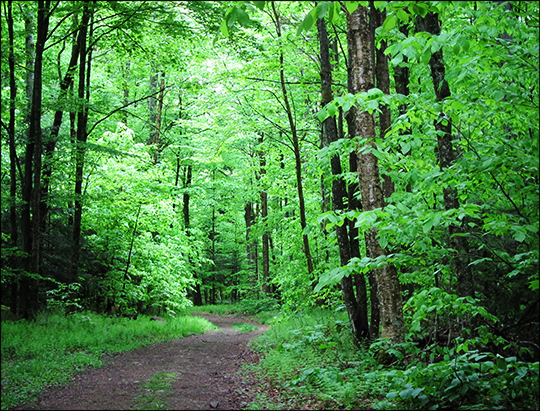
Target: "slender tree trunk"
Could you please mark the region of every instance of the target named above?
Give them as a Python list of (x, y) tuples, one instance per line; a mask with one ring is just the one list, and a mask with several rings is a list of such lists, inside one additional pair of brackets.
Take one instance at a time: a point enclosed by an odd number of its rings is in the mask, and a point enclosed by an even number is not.
[[(304, 253), (306, 258), (308, 271), (310, 277), (314, 271), (311, 254), (308, 235), (304, 232), (307, 226), (307, 222), (305, 212), (305, 203), (303, 191), (302, 177), (301, 170), (302, 170), (299, 140), (295, 122), (294, 122), (292, 110), (289, 102), (284, 73), (284, 60), (282, 44), (280, 43), (279, 61), (280, 79), (283, 98), (291, 132), (295, 159), (297, 187), (299, 200), (299, 207), (300, 217), (303, 239)], [(276, 30), (277, 36), (280, 42), (282, 37), (280, 19), (275, 6), (275, 2), (271, 2)], [(316, 286), (316, 281), (312, 281), (312, 288)]]
[[(84, 145), (87, 140), (87, 125), (88, 109), (82, 105), (78, 108), (77, 117), (77, 126), (76, 137), (77, 141), (75, 158), (76, 162), (75, 179), (75, 193), (72, 250), (71, 276), (74, 281), (78, 278), (78, 274), (80, 255), (80, 249), (82, 214), (82, 188), (85, 150)], [(87, 58), (87, 35), (90, 18), (89, 1), (84, 1), (83, 12), (81, 26), (79, 36), (79, 54), (80, 58), (79, 70), (78, 97), (80, 102), (85, 101), (85, 97), (88, 97), (87, 70), (89, 70), (91, 60)]]
[(162, 114), (163, 104), (165, 85), (165, 73), (162, 71), (161, 76), (162, 78), (160, 84), (160, 93), (159, 91), (157, 110), (156, 116), (155, 129), (153, 137), (154, 151), (154, 164), (157, 164), (159, 156), (161, 149), (160, 136), (161, 132)]
[(157, 98), (155, 97), (158, 83), (158, 73), (152, 61), (150, 65), (152, 73), (149, 79), (149, 94), (150, 96), (148, 100), (149, 122), (148, 121), (150, 130), (147, 142), (148, 146), (154, 143), (155, 128), (157, 116), (157, 109), (156, 111), (157, 103)]
[[(367, 301), (365, 285), (363, 291), (361, 280), (356, 284), (357, 274), (341, 278), (341, 289), (345, 306), (346, 306), (353, 335), (359, 340), (369, 338), (369, 329), (367, 313)], [(323, 107), (332, 100), (332, 77), (330, 59), (330, 50), (325, 21), (321, 18), (317, 20), (320, 47), (321, 69), (321, 90)], [(331, 157), (331, 170), (334, 177), (332, 184), (332, 206), (334, 211), (344, 210), (343, 198), (347, 198), (347, 193), (345, 181), (339, 177), (342, 173), (341, 161), (339, 155)], [(336, 232), (341, 265), (344, 266), (348, 264), (351, 258), (351, 245), (347, 230), (348, 224), (336, 226)], [(323, 142), (325, 146), (338, 140), (338, 131), (335, 117), (328, 117), (323, 123)], [(357, 296), (355, 296), (354, 285), (358, 285)], [(353, 277), (355, 281), (353, 286)]]
[[(375, 74), (376, 82), (376, 86), (386, 95), (390, 95), (390, 80), (388, 66), (388, 59), (384, 52), (387, 46), (386, 40), (382, 40), (379, 48), (374, 47)], [(379, 115), (379, 135), (381, 139), (384, 139), (386, 132), (392, 127), (390, 108), (386, 105), (380, 106), (381, 112)], [(381, 26), (386, 18), (386, 14), (385, 10), (377, 10), (371, 0), (370, 5), (370, 11), (371, 15), (370, 19), (371, 35), (374, 40), (375, 34), (375, 29)], [(394, 184), (388, 174), (382, 173), (384, 198), (389, 198), (394, 191)]]
[[(26, 94), (27, 104), (25, 117), (28, 124), (27, 137), (24, 161), (24, 175), (22, 185), (21, 235), (22, 237), (22, 249), (25, 254), (24, 259), (23, 266), (26, 271), (30, 271), (30, 258), (32, 251), (32, 234), (31, 205), (33, 173), (33, 168), (34, 164), (33, 159), (35, 142), (30, 135), (30, 128), (32, 104), (32, 97), (34, 85), (35, 45), (33, 31), (33, 15), (32, 11), (25, 12), (21, 4), (21, 11), (24, 15), (25, 20), (26, 46)], [(23, 316), (28, 316), (27, 310), (23, 302), (26, 296), (21, 300), (18, 315)], [(29, 280), (27, 278), (24, 285), (25, 291), (21, 290), (21, 295), (27, 292)]]
[(246, 227), (246, 247), (248, 266), (253, 269), (255, 262), (254, 248), (255, 246), (254, 240), (252, 238), (252, 227), (254, 224), (255, 219), (255, 215), (253, 207), (253, 203), (247, 202), (244, 209), (245, 211), (244, 215)]
[[(366, 7), (360, 6), (352, 13), (347, 13), (347, 24), (348, 42), (351, 53), (350, 58), (351, 80), (355, 93), (366, 91), (373, 88), (374, 82), (373, 72), (374, 68), (372, 47), (374, 46), (368, 19), (368, 12)], [(375, 271), (381, 314), (381, 337), (390, 339), (396, 342), (402, 341), (404, 337), (401, 289), (395, 266), (389, 264)], [(357, 148), (358, 158), (358, 167), (363, 209), (369, 211), (384, 207), (384, 199), (377, 158), (372, 152), (364, 152), (362, 146)], [(354, 116), (354, 126), (355, 134), (370, 140), (370, 144), (374, 149), (375, 127), (374, 116), (363, 110), (357, 110)], [(374, 227), (365, 234), (368, 257), (375, 258), (387, 254), (376, 239), (377, 231)]]
[[(27, 108), (26, 118), (29, 122), (31, 108), (34, 83), (35, 46), (34, 34), (34, 14), (31, 9), (27, 11), (25, 10), (24, 6), (20, 5), (21, 11), (24, 14), (26, 39), (25, 41), (26, 55), (26, 86)], [(39, 1), (38, 6), (39, 8)]]
[[(451, 223), (449, 230), (451, 245), (458, 253), (450, 259), (451, 270), (457, 275), (457, 294), (461, 296), (474, 296), (472, 273), (469, 264), (469, 248), (467, 239), (463, 236), (462, 228)], [(456, 162), (456, 152), (452, 144), (452, 120), (441, 111), (439, 120), (435, 121), (435, 128), (437, 132), (437, 139), (438, 145), (437, 155), (441, 172), (449, 168)], [(437, 102), (442, 102), (451, 95), (448, 83), (445, 79), (445, 68), (442, 48), (433, 54), (429, 62)], [(441, 31), (440, 21), (437, 14), (429, 12), (424, 18), (419, 17), (417, 22), (420, 30), (425, 31), (433, 35), (440, 35)], [(446, 210), (459, 208), (459, 201), (457, 197), (457, 190), (444, 185), (443, 189), (444, 205)]]
[[(270, 268), (269, 247), (269, 235), (267, 230), (268, 218), (268, 195), (265, 189), (261, 188), (260, 194), (261, 204), (261, 221), (264, 227), (263, 229), (262, 242), (262, 292), (268, 295), (269, 291)], [(264, 141), (264, 133), (260, 132), (259, 145), (261, 148), (259, 151), (259, 174), (262, 178), (266, 173), (266, 162), (264, 149), (262, 145)]]
[[(45, 222), (51, 206), (48, 204), (50, 181), (52, 174), (52, 167), (53, 157), (57, 141), (60, 128), (62, 123), (64, 111), (60, 109), (55, 112), (51, 130), (45, 145), (42, 184), (41, 202), (40, 209), (42, 226), (41, 230), (45, 231)], [(75, 41), (72, 46), (70, 61), (64, 77), (60, 83), (60, 94), (59, 99), (64, 98), (72, 87), (79, 54), (79, 46), (78, 41), (75, 37)]]
[[(37, 30), (37, 36), (35, 58), (34, 62), (32, 95), (25, 163), (25, 176), (23, 190), (23, 199), (24, 203), (22, 217), (23, 250), (25, 254), (23, 267), (25, 271), (39, 275), (40, 267), (40, 214), (39, 210), (40, 200), (42, 141), (41, 116), (42, 106), (42, 76), (43, 54), (48, 31), (50, 1), (38, 1)], [(20, 314), (25, 318), (31, 317), (38, 308), (38, 281), (25, 276), (21, 281), (20, 296)]]
[(15, 138), (15, 105), (17, 90), (15, 79), (14, 35), (12, 12), (12, 1), (7, 1), (7, 18), (9, 45), (8, 63), (9, 69), (10, 98), (9, 109), (10, 114), (8, 127), (10, 158), (10, 218), (11, 246), (16, 248), (18, 240), (18, 232), (16, 207), (17, 179), (16, 168), (17, 158)]
[(189, 235), (190, 225), (190, 194), (188, 190), (191, 188), (192, 180), (192, 165), (186, 165), (185, 170), (184, 187), (186, 190), (183, 195), (183, 206), (184, 226), (186, 231)]
[[(10, 230), (11, 236), (10, 241), (10, 245), (14, 248), (18, 246), (18, 231), (16, 202), (17, 188), (17, 156), (15, 138), (15, 105), (17, 90), (15, 79), (14, 35), (14, 25), (12, 15), (12, 1), (7, 1), (7, 18), (9, 45), (9, 53), (8, 57), (9, 75), (10, 94), (9, 113), (10, 113), (8, 126), (10, 159)], [(11, 279), (11, 295), (10, 306), (13, 313), (17, 313), (18, 281), (14, 278)], [(16, 267), (17, 263), (12, 265)]]
[[(129, 59), (126, 63), (125, 68), (122, 64), (122, 78), (123, 98), (123, 102), (126, 107), (129, 103), (129, 83), (131, 68), (131, 62)], [(128, 112), (123, 110), (122, 115), (122, 120), (123, 124), (127, 126), (128, 122)]]

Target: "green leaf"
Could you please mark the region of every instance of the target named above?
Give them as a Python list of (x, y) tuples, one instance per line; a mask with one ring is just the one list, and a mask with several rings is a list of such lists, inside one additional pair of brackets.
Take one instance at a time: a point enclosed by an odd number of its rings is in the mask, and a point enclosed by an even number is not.
[(244, 10), (237, 8), (237, 18), (239, 22), (243, 27), (247, 27), (250, 26), (251, 22), (251, 21), (248, 15)]
[(224, 19), (221, 24), (220, 28), (221, 32), (222, 33), (224, 37), (229, 37), (229, 32), (227, 24), (227, 21)]
[(391, 14), (393, 15), (389, 15), (385, 20), (382, 27), (383, 27), (383, 30), (388, 32), (394, 28), (396, 24), (396, 19), (395, 15)]
[(497, 101), (501, 101), (505, 96), (505, 93), (503, 91), (499, 90), (498, 90), (493, 93), (493, 99)]
[(502, 371), (506, 371), (507, 369), (507, 363), (505, 359), (501, 357), (498, 357), (497, 360), (497, 364), (498, 368)]
[(357, 9), (359, 5), (359, 1), (346, 1), (345, 4), (347, 11), (351, 14)]
[(324, 106), (317, 114), (317, 116), (320, 122), (322, 123), (325, 119), (329, 117), (329, 113), (327, 108), (325, 107)]
[(424, 234), (427, 234), (431, 229), (433, 225), (433, 221), (432, 219), (428, 219), (424, 224), (423, 226), (423, 230)]
[(264, 9), (266, 2), (267, 1), (253, 1), (254, 5), (260, 10), (262, 11)]
[(329, 10), (332, 5), (332, 2), (326, 1), (327, 2), (322, 2), (318, 4), (314, 11), (317, 19), (323, 18), (328, 14)]
[(523, 242), (525, 240), (526, 236), (525, 232), (521, 231), (516, 231), (514, 235), (514, 239), (519, 242)]
[(313, 16), (312, 16), (311, 12), (307, 14), (304, 19), (300, 26), (299, 26), (297, 31), (297, 35), (299, 35), (303, 32), (301, 31), (308, 31), (312, 26), (314, 22)]
[(239, 9), (237, 7), (233, 7), (230, 12), (226, 15), (227, 25), (228, 27), (232, 27), (236, 21), (237, 20), (238, 12)]
[(328, 106), (327, 111), (328, 109), (328, 114), (333, 117), (337, 114), (338, 110), (336, 106), (334, 104), (330, 103)]
[(399, 9), (396, 14), (398, 18), (406, 23), (410, 22), (409, 21), (409, 14), (403, 9)]

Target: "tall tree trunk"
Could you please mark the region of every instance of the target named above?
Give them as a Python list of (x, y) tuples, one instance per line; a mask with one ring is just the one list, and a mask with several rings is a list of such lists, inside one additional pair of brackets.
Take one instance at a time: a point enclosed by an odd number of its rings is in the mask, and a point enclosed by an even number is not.
[[(77, 141), (75, 159), (76, 163), (75, 172), (75, 192), (72, 248), (71, 277), (73, 281), (77, 280), (79, 267), (82, 214), (82, 189), (85, 149), (84, 145), (87, 140), (87, 130), (88, 108), (81, 105), (78, 109), (77, 116), (77, 126), (76, 137)], [(89, 84), (87, 84), (87, 70), (90, 70), (91, 59), (87, 59), (87, 35), (90, 18), (89, 1), (85, 0), (83, 8), (83, 12), (79, 37), (79, 70), (78, 97), (80, 102), (84, 101), (88, 102), (89, 92)]]
[[(371, 338), (378, 338), (380, 325), (380, 302), (378, 297), (377, 284), (375, 276), (375, 272), (372, 270), (368, 272), (368, 278), (370, 290), (370, 327), (369, 334)], [(349, 235), (349, 240), (351, 252), (351, 257), (360, 258), (359, 230), (355, 225), (354, 221), (348, 221)], [(357, 195), (360, 190), (359, 183), (356, 181), (348, 185), (348, 211), (363, 210), (362, 204)], [(349, 47), (348, 51), (347, 70), (347, 85), (349, 94), (356, 94), (358, 86), (354, 83), (353, 68), (351, 63), (354, 59), (353, 53), (353, 49)], [(356, 129), (355, 120), (357, 113), (357, 107), (351, 107), (346, 116), (349, 138), (353, 139), (356, 135)], [(367, 291), (365, 291), (365, 278), (357, 276), (355, 280), (355, 284), (357, 291), (357, 295), (361, 298), (365, 293), (367, 300)], [(356, 152), (352, 152), (349, 156), (349, 171), (353, 173), (358, 173), (358, 156)], [(345, 137), (341, 126), (341, 138)], [(349, 37), (348, 33), (348, 41), (352, 41)]]
[[(58, 109), (55, 113), (51, 130), (45, 145), (43, 171), (42, 175), (41, 200), (40, 210), (42, 227), (41, 230), (45, 230), (46, 219), (50, 209), (49, 200), (49, 191), (50, 181), (52, 174), (52, 169), (53, 156), (56, 146), (59, 132), (62, 122), (64, 113), (63, 109)], [(60, 83), (60, 91), (59, 100), (65, 97), (72, 86), (75, 72), (79, 55), (79, 46), (76, 33), (75, 40), (72, 46), (70, 62), (63, 78)], [(57, 68), (60, 72), (60, 67)]]
[(183, 207), (184, 225), (186, 232), (189, 236), (190, 224), (190, 194), (188, 190), (191, 188), (192, 180), (192, 165), (187, 165), (185, 168), (184, 186), (185, 190), (183, 196)]
[(154, 133), (152, 138), (152, 142), (154, 146), (154, 164), (157, 164), (159, 156), (161, 149), (161, 144), (160, 140), (161, 130), (162, 116), (163, 104), (165, 85), (165, 72), (161, 72), (161, 76), (160, 89), (158, 97), (158, 101)]
[[(40, 204), (40, 198), (42, 143), (41, 114), (42, 108), (42, 76), (43, 54), (48, 31), (50, 1), (38, 1), (37, 32), (31, 105), (25, 163), (25, 176), (23, 190), (23, 198), (24, 204), (22, 218), (23, 251), (25, 252), (24, 265), (25, 271), (39, 275), (40, 267), (40, 214), (39, 210)], [(20, 298), (20, 314), (28, 319), (38, 309), (38, 281), (25, 276), (21, 283)]]
[[(26, 117), (29, 122), (34, 84), (35, 45), (34, 34), (34, 13), (32, 9), (26, 10), (23, 5), (20, 5), (21, 12), (24, 16), (26, 37), (25, 41), (26, 59), (25, 66), (26, 64), (26, 86), (27, 108)], [(38, 6), (39, 8), (39, 1)]]
[[(129, 104), (129, 82), (131, 70), (131, 62), (129, 59), (126, 63), (125, 68), (122, 64), (122, 79), (123, 97), (123, 101), (125, 107)], [(124, 125), (128, 126), (128, 112), (124, 110), (122, 113), (122, 121)]]
[[(347, 24), (348, 44), (351, 51), (350, 59), (351, 81), (355, 93), (366, 92), (374, 86), (373, 72), (374, 68), (372, 47), (374, 46), (368, 19), (368, 12), (366, 7), (360, 6), (352, 13), (347, 13)], [(381, 337), (397, 342), (403, 341), (404, 335), (402, 302), (401, 289), (395, 266), (389, 264), (375, 271), (381, 314)], [(365, 145), (357, 148), (358, 160), (358, 168), (363, 210), (369, 211), (384, 207), (384, 199), (377, 158), (372, 152), (364, 152)], [(375, 125), (373, 116), (366, 111), (357, 110), (354, 116), (354, 124), (355, 134), (370, 140), (369, 145), (375, 149)], [(373, 228), (366, 233), (366, 245), (369, 257), (374, 258), (385, 255), (385, 250), (381, 247), (377, 238), (377, 230)]]
[[(16, 203), (17, 185), (17, 156), (15, 138), (15, 105), (17, 90), (15, 79), (14, 35), (14, 25), (12, 15), (12, 0), (7, 1), (7, 18), (9, 45), (8, 65), (9, 67), (9, 85), (10, 89), (9, 118), (8, 131), (10, 158), (10, 231), (11, 235), (10, 242), (10, 246), (15, 249), (18, 245), (18, 231)], [(14, 278), (11, 279), (11, 298), (10, 305), (12, 312), (17, 313), (18, 281)]]
[[(304, 232), (307, 226), (307, 222), (305, 212), (305, 203), (303, 191), (302, 176), (302, 168), (299, 141), (297, 130), (289, 100), (286, 85), (284, 73), (284, 58), (283, 51), (281, 25), (278, 12), (277, 12), (274, 0), (271, 3), (273, 13), (277, 36), (280, 42), (279, 60), (280, 80), (282, 93), (286, 112), (291, 130), (295, 162), (297, 186), (299, 201), (300, 220), (302, 232), (304, 253), (306, 258), (308, 271), (310, 278), (314, 270), (310, 249), (308, 235)], [(316, 281), (312, 280), (312, 288), (316, 286)]]
[[(364, 290), (360, 290), (363, 284), (358, 280), (357, 296), (355, 296), (353, 281), (353, 275), (341, 278), (341, 289), (345, 306), (346, 306), (353, 335), (359, 340), (369, 338), (369, 329), (367, 313), (367, 300), (364, 280)], [(321, 70), (321, 91), (323, 107), (332, 100), (332, 77), (330, 59), (330, 47), (325, 22), (322, 18), (317, 20), (320, 48)], [(336, 155), (331, 158), (331, 170), (334, 177), (332, 184), (332, 206), (334, 211), (344, 210), (343, 198), (347, 198), (346, 182), (341, 178), (342, 170), (340, 156)], [(348, 264), (351, 258), (351, 245), (347, 230), (348, 224), (336, 226), (336, 232), (341, 265), (344, 266)], [(338, 140), (338, 131), (335, 117), (331, 116), (323, 121), (323, 144), (326, 146)]]
[[(461, 296), (474, 296), (472, 274), (469, 264), (469, 248), (467, 239), (463, 236), (462, 228), (452, 223), (449, 227), (451, 246), (457, 251), (457, 255), (450, 258), (451, 271), (457, 274), (457, 294)], [(435, 121), (435, 128), (437, 132), (437, 139), (438, 145), (437, 155), (441, 172), (450, 168), (456, 161), (456, 152), (452, 144), (452, 120), (441, 111), (439, 120)], [(429, 63), (437, 102), (442, 102), (451, 95), (449, 86), (445, 78), (445, 69), (442, 48), (431, 55)], [(438, 14), (430, 12), (424, 18), (418, 17), (418, 29), (437, 36), (441, 34), (441, 28)], [(457, 197), (457, 190), (444, 185), (443, 190), (444, 205), (446, 210), (459, 208), (459, 201)]]
[(148, 146), (149, 145), (153, 144), (154, 140), (155, 128), (157, 116), (157, 109), (156, 111), (157, 103), (156, 93), (158, 82), (158, 73), (153, 61), (149, 63), (151, 70), (151, 75), (149, 79), (149, 96), (148, 100), (149, 122), (148, 122), (150, 130), (147, 142)]
[[(262, 244), (262, 293), (268, 294), (270, 290), (268, 284), (270, 277), (269, 237), (267, 225), (268, 225), (268, 195), (265, 189), (261, 187), (260, 195), (261, 203), (261, 221), (263, 225)], [(260, 148), (259, 153), (259, 174), (262, 178), (266, 173), (266, 162), (264, 149), (262, 145), (264, 141), (264, 133), (260, 132), (259, 145)]]
[[(396, 93), (401, 94), (408, 97), (410, 93), (409, 88), (409, 74), (408, 59), (405, 55), (403, 59), (403, 64), (399, 64), (394, 67), (394, 77)], [(400, 116), (406, 114), (408, 110), (407, 104), (401, 104), (398, 108)], [(408, 38), (408, 27), (404, 25), (400, 27), (400, 31)], [(400, 135), (410, 135), (411, 131), (410, 129), (400, 130)], [(412, 192), (412, 186), (410, 182), (408, 182), (405, 188), (406, 192)], [(407, 155), (411, 155), (410, 149), (408, 152), (403, 154)]]
[[(376, 82), (376, 86), (386, 95), (390, 95), (390, 80), (388, 66), (388, 59), (384, 52), (387, 46), (387, 42), (382, 40), (379, 48), (374, 47), (375, 74)], [(384, 139), (386, 133), (391, 127), (391, 115), (389, 106), (382, 104), (379, 116), (379, 135), (381, 139)], [(370, 18), (371, 36), (375, 38), (375, 29), (381, 26), (386, 18), (386, 14), (385, 10), (377, 10), (371, 0), (370, 5)], [(384, 198), (389, 198), (394, 191), (394, 184), (388, 174), (382, 173)]]
[(17, 90), (15, 79), (14, 35), (12, 12), (12, 0), (7, 1), (7, 17), (9, 49), (8, 56), (10, 95), (8, 132), (10, 156), (10, 227), (11, 237), (10, 241), (12, 247), (16, 247), (18, 240), (17, 216), (15, 202), (16, 204), (17, 179), (16, 168), (17, 158), (15, 138), (15, 105)]
[(247, 202), (244, 209), (245, 213), (244, 214), (246, 229), (246, 248), (248, 265), (251, 269), (255, 263), (254, 246), (254, 239), (252, 239), (252, 227), (255, 221), (255, 215), (253, 206), (253, 202)]

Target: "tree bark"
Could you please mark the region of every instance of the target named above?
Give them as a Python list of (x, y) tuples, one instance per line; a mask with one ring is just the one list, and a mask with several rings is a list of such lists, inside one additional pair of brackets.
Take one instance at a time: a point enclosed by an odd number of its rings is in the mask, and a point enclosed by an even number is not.
[[(451, 247), (457, 251), (457, 255), (450, 258), (451, 271), (457, 274), (457, 294), (461, 296), (474, 296), (472, 273), (469, 264), (469, 248), (467, 239), (459, 234), (463, 234), (462, 228), (452, 223), (449, 228)], [(441, 172), (449, 168), (455, 163), (457, 156), (452, 143), (452, 120), (442, 112), (434, 125), (437, 132), (437, 156)], [(432, 55), (429, 62), (436, 100), (441, 103), (451, 95), (448, 83), (445, 79), (445, 68), (442, 48)], [(438, 36), (442, 32), (438, 14), (430, 12), (424, 18), (418, 17), (418, 29)], [(457, 197), (457, 190), (444, 185), (443, 190), (444, 205), (446, 210), (459, 208), (459, 201)]]
[[(82, 188), (85, 150), (84, 145), (87, 140), (87, 128), (88, 108), (81, 105), (78, 109), (77, 116), (77, 126), (76, 137), (77, 141), (75, 153), (76, 160), (75, 181), (75, 197), (74, 208), (73, 231), (72, 250), (71, 277), (73, 281), (77, 280), (79, 267), (82, 214)], [(89, 0), (84, 2), (82, 19), (79, 37), (79, 54), (80, 59), (79, 67), (78, 100), (88, 102), (89, 93), (89, 84), (87, 84), (87, 71), (90, 68), (91, 60), (87, 58), (87, 36), (89, 23), (91, 14), (89, 8)]]
[[(367, 297), (364, 280), (363, 287), (358, 275), (351, 275), (341, 278), (341, 289), (344, 303), (347, 309), (352, 332), (358, 341), (369, 337), (369, 327), (367, 313)], [(322, 18), (317, 20), (317, 27), (319, 36), (321, 69), (321, 92), (322, 98), (321, 103), (323, 107), (332, 100), (332, 76), (330, 60), (330, 47), (325, 22)], [(343, 198), (347, 198), (347, 193), (345, 181), (339, 177), (342, 173), (340, 155), (336, 155), (331, 158), (331, 171), (334, 178), (332, 182), (332, 207), (334, 211), (344, 210)], [(341, 266), (347, 265), (351, 258), (351, 246), (347, 229), (349, 224), (344, 224), (335, 227), (336, 231)], [(338, 140), (338, 131), (335, 117), (331, 116), (324, 120), (322, 125), (323, 143), (326, 146)], [(353, 278), (357, 286), (357, 296), (354, 295)]]
[(160, 92), (158, 98), (158, 103), (156, 116), (155, 129), (153, 136), (154, 152), (154, 164), (158, 163), (159, 156), (161, 149), (161, 145), (160, 138), (161, 132), (162, 114), (164, 94), (165, 84), (165, 73), (161, 72)]
[(10, 241), (12, 247), (16, 247), (18, 242), (18, 236), (17, 215), (15, 203), (16, 202), (17, 182), (16, 166), (17, 160), (15, 137), (15, 104), (17, 92), (17, 88), (15, 80), (14, 34), (12, 13), (12, 1), (7, 1), (7, 18), (9, 45), (8, 59), (10, 92), (9, 115), (8, 131), (9, 137), (10, 165), (10, 228), (11, 236)]
[[(10, 231), (11, 235), (10, 240), (10, 246), (15, 249), (18, 245), (18, 231), (16, 202), (17, 188), (17, 173), (16, 165), (18, 160), (17, 156), (15, 138), (15, 105), (17, 90), (15, 79), (14, 35), (14, 26), (12, 14), (12, 1), (7, 1), (7, 20), (9, 44), (8, 67), (9, 65), (9, 85), (10, 89), (9, 118), (8, 131), (10, 158)], [(11, 296), (10, 305), (12, 313), (17, 313), (18, 300), (18, 280), (12, 277), (10, 286), (11, 290)], [(13, 266), (17, 267), (16, 261), (12, 261)]]
[[(39, 275), (40, 267), (40, 214), (39, 210), (40, 202), (40, 194), (42, 150), (42, 135), (41, 122), (42, 100), (42, 76), (43, 54), (48, 31), (50, 1), (38, 1), (37, 30), (37, 36), (33, 74), (33, 85), (30, 89), (27, 83), (27, 91), (32, 91), (32, 95), (25, 163), (25, 175), (23, 189), (22, 234), (23, 238), (23, 250), (25, 254), (23, 266), (26, 272)], [(19, 314), (25, 318), (30, 318), (38, 308), (38, 281), (29, 277), (24, 277), (21, 282)]]
[[(43, 171), (42, 176), (41, 199), (40, 211), (41, 215), (42, 231), (46, 229), (45, 225), (47, 216), (50, 209), (49, 200), (48, 202), (50, 181), (53, 169), (52, 166), (53, 156), (56, 146), (59, 133), (63, 118), (63, 110), (59, 109), (55, 113), (51, 130), (45, 145)], [(72, 47), (70, 61), (64, 77), (60, 83), (60, 94), (59, 99), (64, 98), (73, 84), (74, 75), (79, 55), (79, 47), (78, 40), (76, 37)]]
[[(268, 195), (265, 189), (261, 187), (260, 195), (261, 203), (261, 223), (263, 224), (262, 247), (262, 293), (268, 294), (270, 290), (268, 282), (270, 278), (269, 236), (267, 228), (268, 220)], [(262, 147), (259, 151), (259, 165), (260, 163), (259, 173), (262, 178), (266, 173), (266, 163), (264, 150)], [(264, 140), (264, 133), (260, 132), (259, 144), (261, 147)]]
[[(386, 95), (390, 95), (390, 80), (388, 66), (388, 59), (384, 52), (387, 46), (386, 40), (382, 40), (379, 48), (374, 47), (374, 53), (376, 86)], [(381, 113), (379, 113), (379, 137), (384, 140), (386, 132), (392, 127), (390, 108), (386, 105), (380, 105)], [(386, 14), (385, 10), (377, 10), (371, 0), (370, 5), (370, 19), (371, 35), (373, 39), (375, 38), (375, 29), (381, 26), (386, 18)], [(389, 175), (382, 173), (384, 198), (389, 198), (395, 189), (394, 184)]]
[[(371, 90), (374, 84), (373, 69), (373, 39), (369, 25), (367, 8), (360, 6), (352, 13), (347, 13), (347, 24), (348, 42), (351, 53), (350, 57), (351, 81), (355, 93)], [(380, 301), (381, 323), (381, 337), (397, 342), (403, 341), (404, 337), (401, 289), (395, 266), (387, 263), (383, 268), (375, 270), (378, 296)], [(363, 209), (368, 211), (384, 208), (384, 199), (377, 158), (370, 150), (363, 150), (370, 147), (360, 146), (357, 148), (358, 160), (358, 169)], [(354, 134), (370, 140), (369, 146), (375, 149), (375, 124), (373, 116), (364, 110), (357, 110), (354, 116)], [(375, 258), (386, 255), (385, 251), (380, 245), (376, 236), (378, 231), (374, 227), (365, 234), (368, 257)]]

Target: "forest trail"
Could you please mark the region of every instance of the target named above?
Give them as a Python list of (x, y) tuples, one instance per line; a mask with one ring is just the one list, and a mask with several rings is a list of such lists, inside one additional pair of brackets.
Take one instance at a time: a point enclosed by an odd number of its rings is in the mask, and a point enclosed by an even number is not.
[[(28, 404), (16, 409), (95, 410), (118, 410), (141, 409), (142, 404), (135, 400), (145, 394), (144, 384), (157, 373), (175, 374), (171, 386), (172, 393), (163, 398), (164, 409), (179, 410), (202, 410), (209, 409), (228, 410), (245, 408), (256, 394), (256, 388), (244, 382), (238, 373), (243, 363), (256, 361), (257, 357), (247, 346), (247, 342), (255, 336), (264, 333), (268, 327), (254, 322), (247, 317), (195, 314), (207, 319), (220, 328), (203, 334), (190, 336), (111, 356), (101, 368), (89, 370), (75, 376), (68, 386), (56, 387), (43, 393), (34, 404)], [(236, 323), (250, 323), (256, 325), (258, 329), (249, 333), (237, 331), (230, 327)]]

